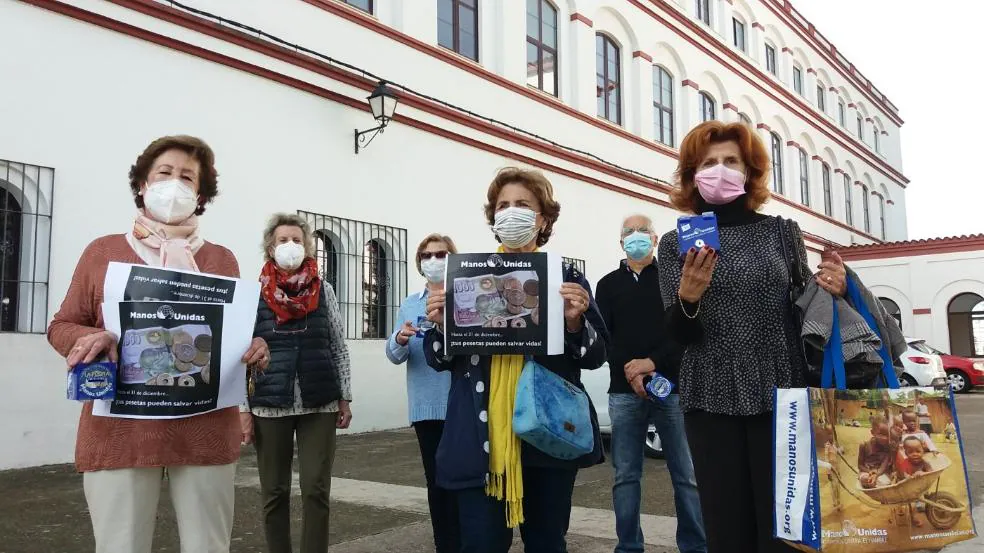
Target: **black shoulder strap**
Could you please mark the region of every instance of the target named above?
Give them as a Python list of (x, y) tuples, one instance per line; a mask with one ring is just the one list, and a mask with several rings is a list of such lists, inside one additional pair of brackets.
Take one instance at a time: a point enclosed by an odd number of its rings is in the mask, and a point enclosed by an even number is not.
[(785, 264), (788, 270), (791, 289), (797, 289), (804, 287), (803, 274), (797, 249), (793, 241), (792, 221), (784, 219), (780, 216), (777, 216), (781, 245), (781, 249)]

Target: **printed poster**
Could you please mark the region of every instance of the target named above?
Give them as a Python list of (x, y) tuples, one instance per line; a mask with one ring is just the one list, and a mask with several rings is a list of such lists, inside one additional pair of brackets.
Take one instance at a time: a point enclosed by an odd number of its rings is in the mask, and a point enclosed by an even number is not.
[(94, 402), (93, 415), (132, 418), (180, 418), (238, 405), (245, 401), (246, 368), (241, 359), (252, 340), (259, 290), (259, 283), (206, 274), (117, 263), (110, 263), (105, 282), (103, 312), (106, 328), (119, 336), (119, 365), (115, 400)]
[(463, 354), (491, 355), (496, 354), (552, 355), (563, 354), (564, 344), (563, 300), (559, 294), (562, 281), (561, 257), (554, 254), (542, 253), (516, 254), (458, 254), (449, 256), (446, 275), (445, 348), (450, 355)]
[[(822, 551), (850, 551), (883, 552), (939, 549), (948, 544), (971, 538), (975, 532), (971, 514), (965, 463), (960, 441), (958, 423), (949, 392), (923, 388), (906, 388), (898, 390), (823, 390), (810, 388), (810, 410), (818, 470)], [(928, 417), (918, 417), (920, 411), (928, 413)], [(883, 472), (872, 467), (888, 466)]]

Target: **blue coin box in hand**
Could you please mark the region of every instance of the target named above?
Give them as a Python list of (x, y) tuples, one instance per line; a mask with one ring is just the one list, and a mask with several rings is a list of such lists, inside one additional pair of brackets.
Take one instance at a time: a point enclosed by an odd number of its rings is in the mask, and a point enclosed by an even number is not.
[(98, 362), (94, 363), (81, 363), (73, 367), (68, 374), (67, 400), (83, 401), (100, 399), (105, 400), (114, 399), (115, 395), (117, 364), (110, 362)]
[(684, 257), (691, 248), (700, 249), (706, 246), (720, 254), (720, 243), (716, 215), (710, 211), (699, 215), (679, 216), (677, 226), (680, 255)]

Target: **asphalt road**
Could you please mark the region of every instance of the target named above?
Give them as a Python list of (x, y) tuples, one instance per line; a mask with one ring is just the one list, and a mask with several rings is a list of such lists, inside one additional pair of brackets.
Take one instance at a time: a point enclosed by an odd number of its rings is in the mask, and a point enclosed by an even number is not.
[[(425, 485), (414, 433), (403, 430), (340, 437), (334, 475), (339, 481), (334, 489), (331, 528), (332, 553), (345, 553), (399, 551), (427, 551), (430, 544), (429, 525), (420, 489)], [(0, 553), (29, 553), (92, 552), (93, 541), (80, 478), (69, 464), (0, 472)], [(609, 553), (615, 544), (609, 537), (612, 473), (610, 463), (580, 472), (574, 498), (579, 521), (571, 523), (570, 553)], [(238, 472), (232, 553), (264, 552), (259, 494), (252, 448), (244, 448)], [(958, 397), (958, 410), (972, 492), (976, 506), (984, 500), (984, 391)], [(672, 490), (665, 462), (645, 460), (643, 511), (656, 527), (665, 526), (673, 512)], [(153, 550), (178, 553), (179, 549), (175, 521), (165, 484)], [(984, 551), (984, 541), (980, 539), (946, 550), (955, 552)], [(655, 552), (676, 551), (671, 547), (656, 545), (646, 549)], [(299, 530), (299, 498), (295, 497), (293, 512)], [(980, 517), (984, 509), (977, 508), (978, 529), (984, 527)]]

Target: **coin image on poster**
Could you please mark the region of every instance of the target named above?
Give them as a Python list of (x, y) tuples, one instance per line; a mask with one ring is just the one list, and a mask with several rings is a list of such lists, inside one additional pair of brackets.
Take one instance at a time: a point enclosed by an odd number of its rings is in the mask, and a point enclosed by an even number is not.
[(202, 334), (197, 336), (194, 340), (194, 345), (196, 349), (202, 352), (210, 352), (212, 345), (212, 339), (211, 335)]
[(192, 370), (193, 366), (191, 363), (184, 362), (176, 359), (175, 364), (175, 368), (182, 373), (186, 373)]
[[(509, 328), (514, 319), (526, 317), (531, 314), (531, 310), (539, 306), (539, 281), (535, 271), (515, 271), (502, 275), (494, 275), (488, 274), (454, 279), (453, 286), (454, 309), (453, 316), (457, 327)], [(517, 325), (513, 328), (523, 328)]]
[(125, 332), (121, 341), (120, 376), (124, 384), (144, 384), (152, 386), (173, 385), (175, 380), (184, 375), (190, 376), (200, 372), (201, 368), (210, 363), (212, 340), (210, 326), (197, 324), (188, 324), (169, 329), (158, 327), (139, 329), (129, 329)]
[(210, 365), (207, 365), (201, 368), (200, 374), (202, 381), (206, 384), (210, 384)]

